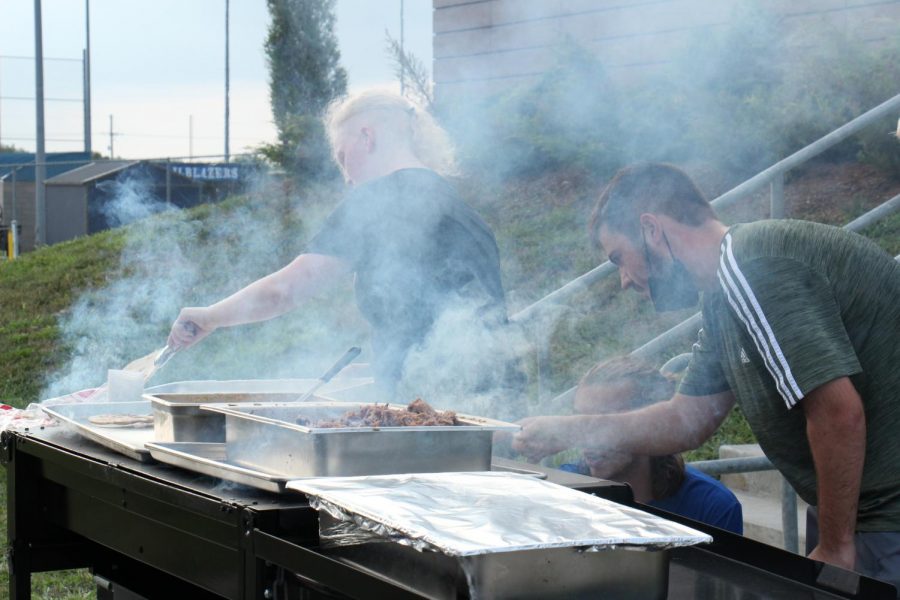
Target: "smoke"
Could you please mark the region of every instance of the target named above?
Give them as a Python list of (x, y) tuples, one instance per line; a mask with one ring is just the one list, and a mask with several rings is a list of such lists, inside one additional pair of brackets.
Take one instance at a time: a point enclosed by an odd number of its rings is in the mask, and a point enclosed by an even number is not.
[(102, 205), (99, 211), (111, 228), (129, 224), (152, 215), (173, 208), (159, 199), (151, 192), (152, 181), (139, 175), (135, 175), (119, 179), (98, 183), (97, 188), (112, 200)]
[[(330, 208), (336, 197), (334, 186), (322, 184), (294, 192), (283, 187), (282, 183), (262, 177), (250, 184), (246, 200), (234, 199), (188, 211), (168, 206), (154, 199), (147, 182), (133, 178), (114, 187), (116, 195), (105, 208), (109, 219), (131, 224), (105, 235), (122, 235), (124, 239), (119, 262), (104, 284), (84, 292), (59, 319), (62, 342), (69, 351), (69, 360), (58, 370), (49, 374), (41, 398), (55, 397), (103, 383), (109, 368), (118, 368), (165, 345), (168, 330), (182, 307), (209, 305), (285, 264), (301, 252), (310, 228)], [(324, 298), (276, 322), (219, 331), (196, 346), (179, 353), (152, 380), (149, 385), (184, 379), (228, 379), (316, 377), (351, 345), (358, 345), (365, 336), (365, 327), (341, 294), (350, 290), (337, 289), (338, 299)], [(161, 211), (165, 212), (141, 219), (137, 216)]]
[[(694, 13), (683, 6), (581, 3), (578, 7), (524, 2), (509, 10), (495, 7), (488, 28), (468, 30), (483, 16), (478, 6), (435, 9), (436, 110), (456, 141), (475, 204), (494, 227), (503, 255), (506, 288), (512, 314), (604, 261), (588, 244), (586, 232), (590, 212), (602, 186), (618, 168), (639, 161), (666, 161), (685, 167), (711, 199), (895, 94), (900, 75), (896, 36), (878, 39), (877, 31), (890, 29), (889, 18), (874, 19), (865, 11), (821, 12), (737, 0), (723, 3), (688, 3), (702, 9)], [(620, 292), (612, 277), (563, 301), (538, 322), (522, 323), (536, 341), (549, 331), (550, 343), (540, 383), (542, 397), (570, 388), (593, 363), (614, 354), (627, 353), (689, 315), (656, 316), (648, 303), (629, 292)], [(828, 152), (825, 160), (865, 158), (899, 173), (900, 146), (883, 132), (897, 127), (892, 119), (849, 141)], [(742, 215), (726, 214), (725, 219), (765, 218), (756, 203)]]
[(472, 302), (458, 302), (454, 307), (444, 311), (421, 344), (407, 357), (404, 366), (404, 381), (400, 384), (401, 396), (409, 397), (420, 396), (430, 401), (437, 408), (479, 416), (487, 416), (503, 420), (515, 420), (526, 416), (528, 409), (522, 360), (532, 348), (522, 331), (514, 325), (487, 327), (479, 316), (480, 305)]

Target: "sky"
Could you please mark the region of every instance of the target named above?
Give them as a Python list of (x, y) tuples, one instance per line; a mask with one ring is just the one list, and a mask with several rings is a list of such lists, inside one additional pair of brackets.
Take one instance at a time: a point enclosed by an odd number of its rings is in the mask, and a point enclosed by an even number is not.
[[(198, 157), (224, 154), (224, 0), (90, 0), (91, 81), (93, 149), (108, 157), (111, 141), (116, 158)], [(85, 0), (42, 0), (46, 151), (75, 151), (83, 149), (82, 54), (85, 44)], [(268, 73), (263, 46), (268, 25), (266, 0), (230, 0), (230, 150), (234, 154), (275, 139), (268, 94)], [(35, 125), (34, 0), (8, 0), (3, 2), (0, 23), (0, 143), (34, 151)], [(401, 0), (336, 0), (336, 29), (343, 67), (347, 70), (351, 90), (376, 85), (397, 85), (385, 47), (385, 30), (399, 40)], [(404, 0), (404, 46), (427, 65), (432, 63), (432, 0)]]

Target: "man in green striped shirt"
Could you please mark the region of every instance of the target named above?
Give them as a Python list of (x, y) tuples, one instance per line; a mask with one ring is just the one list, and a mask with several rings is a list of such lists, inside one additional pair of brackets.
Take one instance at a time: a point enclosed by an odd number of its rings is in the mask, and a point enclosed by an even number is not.
[(697, 447), (715, 431), (737, 400), (763, 450), (803, 499), (817, 508), (819, 540), (809, 556), (900, 585), (900, 290), (900, 265), (868, 239), (833, 227), (801, 221), (766, 221), (729, 227), (718, 220), (707, 201), (684, 173), (669, 165), (643, 164), (621, 170), (602, 193), (592, 224), (592, 236), (619, 269), (622, 286), (648, 295), (659, 311), (695, 305), (700, 291), (703, 321), (690, 364), (678, 391), (670, 401), (624, 415), (543, 417), (525, 420), (514, 445), (535, 458), (570, 446), (605, 447), (651, 455), (675, 453)]

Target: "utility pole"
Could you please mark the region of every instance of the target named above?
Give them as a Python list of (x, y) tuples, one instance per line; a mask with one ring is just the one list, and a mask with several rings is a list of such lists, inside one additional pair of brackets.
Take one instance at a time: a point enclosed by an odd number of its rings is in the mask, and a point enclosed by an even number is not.
[(189, 115), (189, 159), (193, 159), (193, 115)]
[(230, 81), (229, 40), (229, 25), (230, 21), (229, 8), (229, 0), (225, 0), (225, 118), (224, 141), (224, 159), (226, 163), (229, 162), (230, 156), (229, 146), (230, 130), (230, 105), (229, 101)]
[(86, 37), (85, 48), (83, 52), (83, 74), (84, 80), (83, 84), (84, 122), (84, 151), (90, 156), (92, 152), (91, 115), (91, 86), (90, 63), (90, 0), (85, 0), (85, 25)]
[(111, 113), (109, 116), (109, 146), (110, 160), (114, 159), (114, 121), (113, 116)]
[(42, 31), (41, 0), (34, 0), (35, 49), (36, 125), (35, 185), (35, 239), (37, 247), (46, 243), (46, 214), (44, 182), (46, 178), (46, 159), (44, 129), (44, 92), (43, 69)]

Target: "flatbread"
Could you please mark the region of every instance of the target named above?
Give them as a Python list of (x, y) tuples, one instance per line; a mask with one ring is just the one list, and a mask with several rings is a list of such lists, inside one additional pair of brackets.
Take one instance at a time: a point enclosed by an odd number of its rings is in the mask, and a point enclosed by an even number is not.
[(137, 428), (152, 427), (154, 420), (152, 415), (116, 414), (101, 414), (91, 416), (87, 419), (91, 424), (102, 427), (108, 427), (112, 428), (119, 427), (128, 427)]

